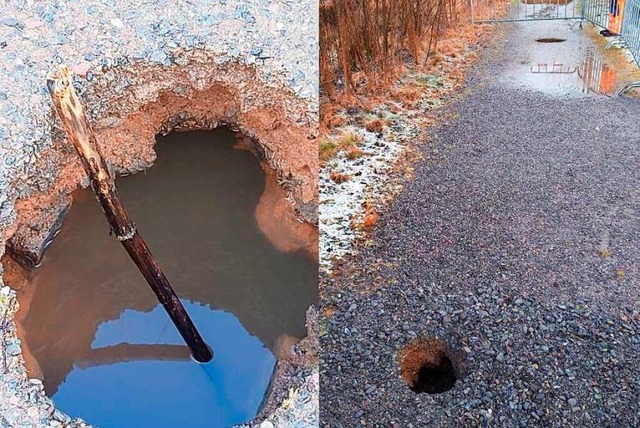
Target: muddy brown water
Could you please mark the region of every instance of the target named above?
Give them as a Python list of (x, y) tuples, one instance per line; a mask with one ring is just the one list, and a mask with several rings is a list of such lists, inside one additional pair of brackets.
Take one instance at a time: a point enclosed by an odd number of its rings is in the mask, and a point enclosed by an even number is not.
[(273, 375), (277, 356), (305, 335), (305, 310), (317, 301), (317, 260), (304, 251), (280, 252), (261, 232), (254, 215), (265, 186), (265, 174), (252, 152), (238, 148), (236, 137), (228, 130), (222, 130), (175, 133), (158, 139), (156, 164), (146, 172), (117, 179), (117, 185), (124, 202), (141, 232), (215, 355), (213, 362), (202, 366), (192, 361), (176, 330), (140, 274), (116, 240), (109, 236), (108, 224), (89, 189), (78, 191), (60, 233), (47, 250), (40, 267), (22, 275), (24, 284), (17, 286), (21, 307), (18, 317), (22, 332), (25, 358), (31, 376), (43, 378), (46, 391), (60, 409), (100, 427), (230, 426), (253, 419), (262, 404)]

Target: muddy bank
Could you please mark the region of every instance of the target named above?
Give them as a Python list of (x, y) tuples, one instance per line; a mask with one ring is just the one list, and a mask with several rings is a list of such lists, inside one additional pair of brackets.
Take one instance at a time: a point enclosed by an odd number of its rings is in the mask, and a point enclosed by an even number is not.
[(277, 176), (272, 170), (265, 168), (266, 177), (265, 188), (255, 212), (255, 218), (262, 232), (278, 250), (286, 252), (304, 250), (314, 259), (318, 259), (318, 243), (319, 237), (318, 228), (309, 223), (299, 220), (287, 202), (286, 190), (279, 185)]

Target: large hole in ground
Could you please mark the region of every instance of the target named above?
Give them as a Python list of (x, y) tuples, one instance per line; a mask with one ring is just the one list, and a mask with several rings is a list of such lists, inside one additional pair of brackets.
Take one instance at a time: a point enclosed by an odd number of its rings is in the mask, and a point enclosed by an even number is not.
[(445, 392), (453, 388), (457, 379), (456, 369), (454, 365), (453, 358), (442, 340), (434, 338), (414, 340), (402, 348), (398, 355), (402, 378), (410, 389), (416, 393), (436, 394)]
[(566, 39), (550, 37), (546, 38), (540, 38), (536, 39), (537, 42), (542, 43), (557, 43), (564, 42), (567, 40)]
[(40, 378), (59, 409), (101, 427), (230, 426), (251, 420), (258, 412), (269, 389), (277, 358), (286, 354), (297, 340), (305, 335), (305, 310), (317, 301), (317, 259), (304, 246), (286, 246), (282, 226), (274, 215), (286, 199), (276, 179), (251, 151), (251, 141), (239, 139), (225, 127), (212, 131), (174, 132), (165, 137), (158, 137), (156, 162), (149, 170), (116, 180), (121, 197), (137, 225), (208, 344), (215, 350), (214, 362), (204, 365), (195, 363), (163, 309), (116, 239), (110, 236), (108, 225), (90, 189), (77, 190), (61, 229), (45, 253), (40, 266), (28, 271), (6, 255), (3, 260), (6, 282), (17, 290), (21, 309), (16, 317), (23, 341), (23, 351), (30, 377)]

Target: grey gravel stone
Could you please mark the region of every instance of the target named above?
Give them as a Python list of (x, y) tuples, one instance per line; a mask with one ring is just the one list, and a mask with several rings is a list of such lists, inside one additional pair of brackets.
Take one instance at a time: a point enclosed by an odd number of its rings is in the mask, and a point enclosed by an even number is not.
[(0, 19), (0, 24), (10, 27), (22, 28), (25, 26), (22, 24), (17, 20), (15, 18), (7, 17), (8, 18), (4, 18)]
[(164, 52), (160, 51), (155, 51), (153, 52), (152, 52), (149, 58), (152, 61), (164, 64), (167, 59), (167, 56)]

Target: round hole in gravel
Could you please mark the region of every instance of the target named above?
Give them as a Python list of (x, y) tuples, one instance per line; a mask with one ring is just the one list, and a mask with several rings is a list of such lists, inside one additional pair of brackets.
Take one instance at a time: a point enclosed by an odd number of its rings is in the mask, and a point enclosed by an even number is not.
[(445, 392), (453, 388), (457, 379), (455, 367), (446, 345), (441, 339), (432, 338), (414, 340), (403, 347), (398, 354), (398, 361), (400, 365), (402, 379), (413, 392), (420, 393), (436, 394)]
[(544, 43), (558, 43), (566, 41), (566, 39), (549, 37), (551, 38), (540, 38), (536, 39), (537, 42)]

